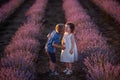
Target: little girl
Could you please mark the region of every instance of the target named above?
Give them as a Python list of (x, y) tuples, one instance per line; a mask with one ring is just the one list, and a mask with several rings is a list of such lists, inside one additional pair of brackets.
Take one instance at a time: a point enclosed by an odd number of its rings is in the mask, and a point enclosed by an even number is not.
[(65, 26), (65, 31), (62, 41), (62, 45), (66, 47), (64, 48), (66, 49), (62, 50), (61, 55), (61, 62), (65, 62), (66, 68), (63, 72), (67, 74), (65, 75), (69, 75), (72, 74), (72, 64), (75, 60), (76, 62), (78, 58), (78, 55), (77, 48), (74, 35), (74, 31), (75, 27), (73, 23), (66, 23)]

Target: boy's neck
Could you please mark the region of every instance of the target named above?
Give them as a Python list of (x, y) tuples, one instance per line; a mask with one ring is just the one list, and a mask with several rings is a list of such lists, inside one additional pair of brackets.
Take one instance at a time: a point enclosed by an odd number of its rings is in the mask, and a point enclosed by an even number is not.
[(55, 32), (60, 33), (58, 31)]
[(57, 31), (56, 32), (61, 35), (61, 33)]

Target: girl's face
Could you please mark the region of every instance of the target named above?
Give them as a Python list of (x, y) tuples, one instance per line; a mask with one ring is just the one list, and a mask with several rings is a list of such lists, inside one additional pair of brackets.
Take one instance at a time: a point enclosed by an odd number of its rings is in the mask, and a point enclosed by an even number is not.
[(65, 32), (66, 32), (70, 33), (71, 31), (69, 25), (65, 25)]

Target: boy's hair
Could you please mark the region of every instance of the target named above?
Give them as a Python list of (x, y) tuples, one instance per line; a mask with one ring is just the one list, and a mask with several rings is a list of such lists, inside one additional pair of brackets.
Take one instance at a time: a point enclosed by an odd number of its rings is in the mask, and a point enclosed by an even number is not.
[(60, 23), (56, 25), (55, 30), (59, 33), (63, 32), (64, 26), (64, 24)]
[(66, 23), (66, 25), (69, 25), (71, 32), (72, 33), (74, 33), (75, 27), (76, 26), (72, 23)]

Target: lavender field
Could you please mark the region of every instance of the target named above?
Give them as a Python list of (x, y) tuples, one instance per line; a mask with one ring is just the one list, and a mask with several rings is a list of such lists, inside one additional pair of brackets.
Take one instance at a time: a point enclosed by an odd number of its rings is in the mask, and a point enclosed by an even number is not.
[[(120, 80), (120, 0), (0, 0), (0, 61), (1, 59), (0, 66), (0, 80)], [(78, 62), (73, 63), (73, 74), (68, 76), (62, 73), (66, 65), (60, 62), (60, 55), (61, 51), (57, 50), (56, 56), (57, 60), (56, 68), (60, 75), (57, 76), (50, 76), (48, 70), (49, 72), (49, 59), (45, 52), (44, 48), (47, 41), (47, 34), (55, 29), (55, 25), (58, 23), (64, 23), (71, 22), (75, 24), (75, 35), (79, 56)]]

